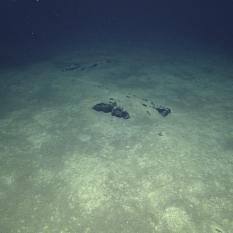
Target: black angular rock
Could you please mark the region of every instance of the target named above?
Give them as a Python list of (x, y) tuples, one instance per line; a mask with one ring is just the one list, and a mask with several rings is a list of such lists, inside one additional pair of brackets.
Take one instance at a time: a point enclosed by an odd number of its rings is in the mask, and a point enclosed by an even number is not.
[(165, 117), (169, 114), (171, 113), (171, 109), (166, 107), (161, 106), (156, 108), (155, 108), (159, 113), (161, 115), (164, 117)]

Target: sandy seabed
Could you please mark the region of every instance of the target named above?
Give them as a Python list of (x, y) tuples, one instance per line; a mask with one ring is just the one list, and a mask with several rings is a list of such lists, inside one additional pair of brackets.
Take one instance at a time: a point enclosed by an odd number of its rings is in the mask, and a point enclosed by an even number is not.
[[(3, 233), (150, 233), (233, 233), (233, 72), (232, 59), (221, 54), (207, 52), (164, 51), (154, 48), (145, 48), (87, 46), (62, 53), (47, 60), (0, 70), (0, 103), (1, 107), (0, 130), (0, 228)], [(130, 119), (126, 120), (113, 117), (109, 113), (96, 112), (91, 107), (97, 103), (108, 102), (111, 97), (130, 114)], [(152, 107), (152, 103), (158, 106), (162, 105), (171, 108), (172, 113), (164, 118)]]

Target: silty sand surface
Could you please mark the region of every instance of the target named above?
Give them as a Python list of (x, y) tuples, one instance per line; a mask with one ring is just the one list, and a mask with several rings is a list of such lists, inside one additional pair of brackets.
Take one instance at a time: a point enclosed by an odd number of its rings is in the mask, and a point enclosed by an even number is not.
[[(1, 96), (0, 141), (0, 228), (2, 232), (36, 232), (129, 233), (170, 233), (222, 233), (233, 232), (233, 187), (233, 90), (233, 69), (232, 62), (222, 55), (196, 52), (194, 56), (183, 53), (164, 53), (160, 51), (143, 49), (119, 49), (118, 52), (112, 50), (92, 47), (67, 53), (45, 61), (18, 67), (2, 70), (0, 90)], [(125, 120), (91, 109), (96, 103), (109, 101), (111, 97), (121, 106), (130, 113), (130, 119)], [(173, 112), (164, 118), (151, 107), (151, 101), (155, 104), (170, 107)], [(70, 66), (76, 69), (63, 70)]]

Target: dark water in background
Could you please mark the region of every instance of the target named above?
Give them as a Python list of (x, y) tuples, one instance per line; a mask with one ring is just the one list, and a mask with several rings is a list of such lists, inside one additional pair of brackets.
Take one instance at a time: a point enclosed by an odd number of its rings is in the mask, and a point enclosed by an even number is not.
[(24, 62), (45, 57), (51, 52), (57, 51), (61, 47), (76, 45), (87, 41), (95, 44), (97, 41), (108, 42), (116, 39), (122, 42), (139, 43), (137, 42), (150, 43), (155, 43), (162, 42), (161, 44), (165, 46), (175, 46), (190, 42), (202, 46), (218, 49), (231, 55), (233, 50), (232, 42), (233, 40), (233, 1), (220, 1), (212, 0), (200, 1), (192, 0), (186, 1), (182, 0), (148, 1), (119, 1), (69, 0), (65, 1), (57, 0), (26, 0), (22, 1), (16, 0), (2, 0), (0, 8), (0, 24), (1, 32), (0, 43), (1, 65), (8, 64), (12, 65), (13, 62)]

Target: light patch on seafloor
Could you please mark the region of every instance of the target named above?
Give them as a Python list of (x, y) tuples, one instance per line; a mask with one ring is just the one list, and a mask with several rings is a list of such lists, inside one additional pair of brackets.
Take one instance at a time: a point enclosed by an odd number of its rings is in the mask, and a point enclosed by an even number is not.
[(206, 189), (204, 183), (200, 181), (196, 181), (194, 182), (193, 182), (189, 185), (187, 187), (187, 192), (188, 190), (189, 194), (194, 194), (192, 195), (197, 194), (204, 194), (204, 192)]
[(44, 132), (38, 132), (35, 134), (33, 134), (28, 137), (29, 142), (31, 142), (32, 146), (33, 144), (34, 149), (40, 149), (43, 144), (47, 142), (51, 139), (51, 136)]
[(15, 184), (15, 180), (16, 178), (14, 174), (10, 174), (8, 175), (4, 175), (0, 176), (0, 188), (1, 186), (0, 195), (0, 200), (2, 200), (8, 197), (7, 194), (7, 192), (8, 188)]
[(58, 111), (53, 109), (54, 110), (49, 109), (51, 110), (46, 110), (36, 114), (34, 117), (35, 120), (42, 126), (46, 127), (46, 128), (50, 127), (53, 120), (58, 114)]
[(4, 192), (0, 191), (0, 200), (2, 200), (6, 198), (7, 196), (8, 195)]
[(155, 181), (153, 183), (151, 180), (150, 185), (145, 192), (145, 195), (149, 202), (152, 208), (157, 209), (161, 206), (166, 205), (167, 202), (173, 197), (174, 193), (174, 184), (173, 179), (170, 175), (166, 174), (162, 174), (157, 176)]
[(196, 232), (195, 229), (194, 225), (192, 223), (191, 219), (185, 210), (175, 207), (168, 207), (164, 212), (161, 217), (159, 222), (158, 229), (160, 231), (166, 230), (169, 232), (174, 233), (187, 232), (192, 233)]
[(56, 127), (60, 129), (68, 125), (72, 119), (72, 113), (77, 113), (79, 109), (78, 110), (77, 106), (69, 105), (63, 105), (59, 107), (57, 107), (44, 109), (40, 112), (35, 114), (33, 118), (37, 123), (45, 129), (48, 129), (52, 127)]
[(0, 182), (5, 185), (11, 185), (15, 182), (15, 178), (14, 175), (4, 175), (0, 177)]
[(43, 185), (47, 184), (45, 185), (52, 183), (56, 175), (53, 171), (46, 169), (44, 169), (40, 168), (35, 175), (31, 176), (30, 178), (33, 182), (34, 183), (37, 185)]
[(222, 222), (222, 213), (230, 213), (229, 214), (229, 216), (226, 214), (224, 219), (226, 227), (228, 224), (229, 226), (232, 225), (232, 215), (230, 215), (231, 212), (233, 208), (232, 198), (216, 197), (211, 197), (211, 195), (208, 199), (204, 198), (206, 199), (202, 200), (202, 207), (204, 212), (207, 213), (211, 213), (212, 218), (217, 220), (221, 220)]
[(75, 154), (65, 162), (65, 168), (60, 175), (62, 179), (66, 182), (68, 187), (70, 188), (69, 193), (69, 199), (71, 208), (78, 204), (83, 210), (86, 214), (90, 214), (94, 210), (99, 207), (105, 205), (109, 199), (105, 185), (106, 179), (107, 179), (108, 169), (101, 164), (101, 161), (96, 158), (87, 158), (84, 154), (82, 158), (79, 154)]
[(80, 141), (85, 142), (87, 142), (91, 140), (91, 136), (86, 134), (81, 134), (79, 137)]
[(8, 126), (9, 126), (9, 124), (13, 122), (15, 120), (13, 115), (12, 117), (4, 118), (5, 119), (0, 119), (0, 128), (1, 130)]

